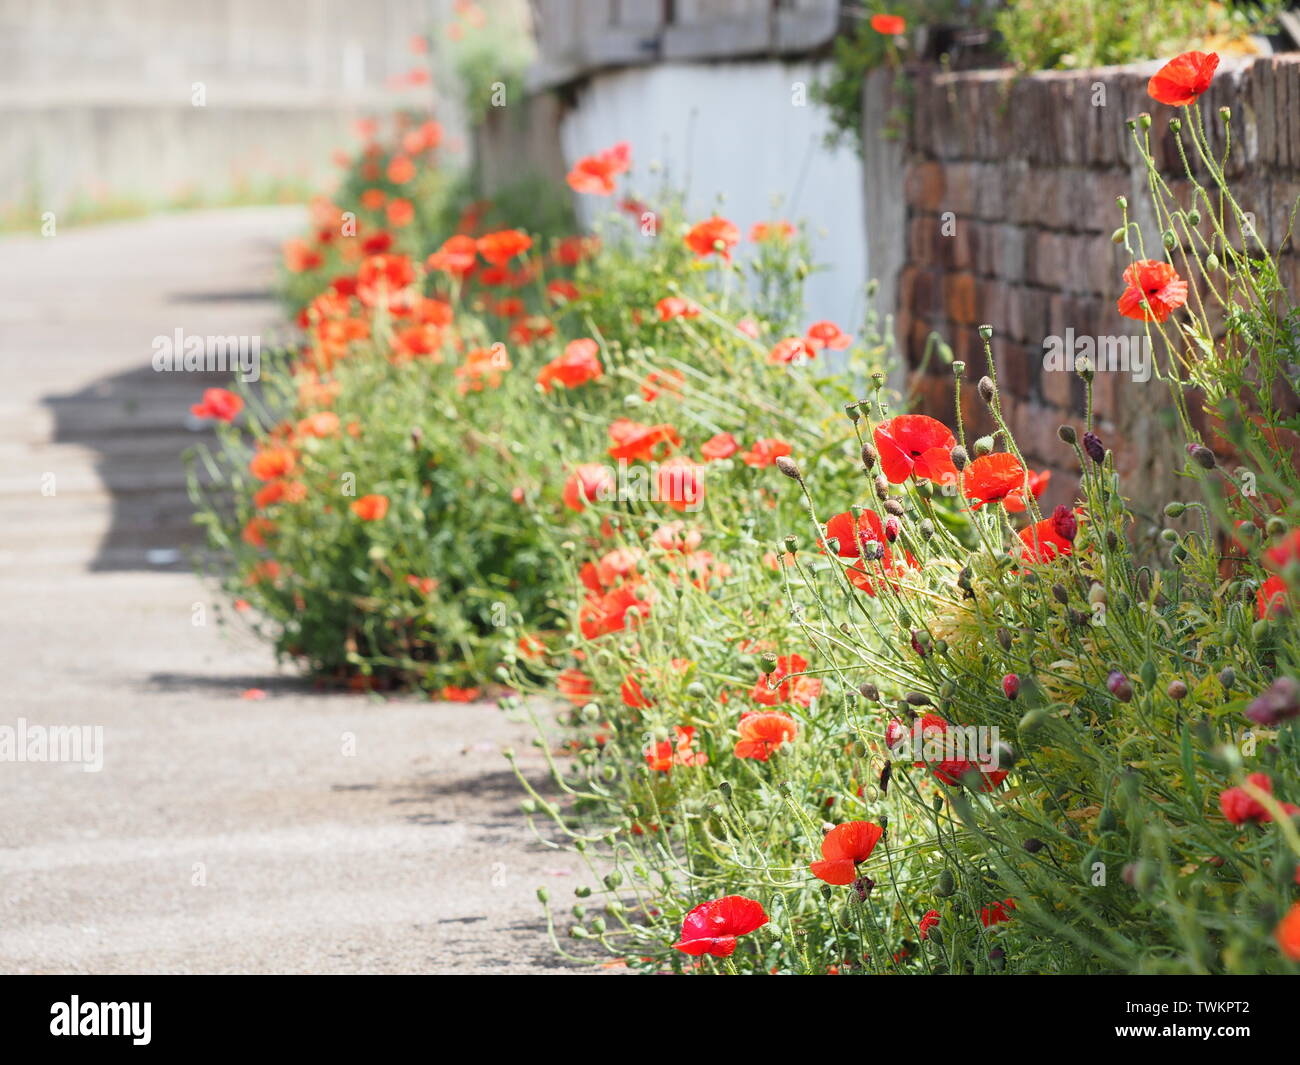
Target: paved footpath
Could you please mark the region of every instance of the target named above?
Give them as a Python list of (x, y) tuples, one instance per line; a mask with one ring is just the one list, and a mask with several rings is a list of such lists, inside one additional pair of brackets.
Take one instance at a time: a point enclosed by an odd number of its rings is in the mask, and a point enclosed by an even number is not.
[[(250, 636), (192, 622), (195, 604), (209, 604), (214, 590), (191, 575), (179, 553), (194, 543), (178, 455), (198, 438), (186, 412), (205, 382), (193, 375), (152, 372), (151, 339), (171, 333), (271, 335), (279, 316), (269, 294), (279, 242), (302, 224), (296, 208), (259, 208), (174, 215), (37, 237), (0, 239), (0, 636), (4, 667), (0, 725), (100, 725), (105, 733), (102, 771), (64, 764), (0, 762), (0, 972), (292, 972), (568, 972), (545, 942), (535, 890), (544, 883), (561, 902), (584, 877), (571, 857), (537, 845), (518, 811), (519, 792), (499, 749), (513, 744), (527, 768), (541, 770), (529, 725), (509, 721), (497, 708), (314, 693), (285, 674)], [(269, 692), (262, 702), (240, 698), (254, 686)], [(343, 756), (345, 733), (355, 736), (355, 755)]]

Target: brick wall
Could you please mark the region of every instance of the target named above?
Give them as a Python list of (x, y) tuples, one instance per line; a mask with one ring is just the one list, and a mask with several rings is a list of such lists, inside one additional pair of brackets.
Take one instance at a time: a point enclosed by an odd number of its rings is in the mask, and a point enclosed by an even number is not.
[[(964, 404), (969, 426), (987, 431), (987, 414), (972, 385), (985, 370), (978, 325), (994, 326), (993, 350), (1009, 420), (1033, 467), (1054, 470), (1047, 504), (1071, 499), (1078, 470), (1071, 452), (1055, 438), (1059, 424), (1082, 422), (1083, 382), (1073, 373), (1043, 371), (1044, 338), (1073, 329), (1076, 336), (1141, 336), (1142, 325), (1120, 317), (1115, 308), (1129, 254), (1110, 240), (1121, 219), (1115, 197), (1126, 195), (1151, 257), (1158, 256), (1159, 234), (1147, 202), (1146, 177), (1124, 120), (1143, 111), (1151, 112), (1156, 159), (1180, 199), (1189, 191), (1167, 123), (1173, 109), (1154, 103), (1145, 90), (1157, 63), (1133, 67), (1015, 77), (1003, 71), (951, 73), (912, 71), (902, 152), (902, 204), (881, 203), (902, 222), (903, 244), (881, 268), (896, 270), (898, 334), (923, 411), (950, 418), (954, 381), (945, 366), (918, 372), (928, 335), (937, 330), (967, 364)], [(1226, 63), (1202, 101), (1212, 138), (1222, 140), (1217, 108), (1232, 106), (1234, 143), (1230, 176), (1243, 208), (1256, 213), (1258, 232), (1276, 249), (1300, 191), (1300, 55)], [(1130, 484), (1173, 498), (1171, 412), (1167, 385), (1155, 379), (1140, 385), (1121, 373), (1097, 373), (1094, 397), (1100, 432)], [(1300, 271), (1292, 244), (1281, 260), (1290, 291), (1300, 294)], [(889, 140), (889, 130), (866, 130), (868, 148)], [(869, 101), (884, 83), (868, 85)]]

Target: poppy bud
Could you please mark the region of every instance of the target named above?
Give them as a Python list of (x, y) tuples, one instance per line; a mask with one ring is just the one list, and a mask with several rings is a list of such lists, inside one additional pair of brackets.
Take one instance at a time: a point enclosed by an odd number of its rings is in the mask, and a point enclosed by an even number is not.
[(886, 519), (884, 526), (884, 530), (887, 540), (891, 543), (896, 541), (901, 531), (901, 526), (897, 517), (891, 516)]
[(1229, 691), (1235, 686), (1236, 676), (1235, 671), (1230, 667), (1225, 667), (1218, 675), (1218, 679), (1225, 691)]
[(994, 767), (1002, 769), (1008, 769), (1014, 766), (1018, 760), (1018, 753), (1011, 745), (1005, 742), (999, 742), (994, 750)]
[(878, 461), (878, 453), (872, 444), (868, 443), (863, 443), (861, 450), (861, 457), (864, 468), (868, 471), (874, 469)]
[(1132, 687), (1125, 674), (1117, 670), (1113, 670), (1108, 674), (1107, 688), (1114, 697), (1125, 703), (1131, 701), (1133, 694)]
[(919, 524), (918, 531), (923, 541), (927, 541), (933, 536), (935, 531), (933, 523), (930, 519), (925, 519)]
[(852, 886), (857, 895), (859, 901), (865, 902), (876, 885), (874, 880), (866, 876), (859, 876), (852, 882)]
[(1174, 519), (1181, 517), (1187, 509), (1184, 503), (1177, 501), (1171, 501), (1164, 506), (1164, 516)]
[(1077, 438), (1075, 429), (1069, 425), (1063, 425), (1058, 428), (1057, 434), (1059, 439), (1068, 445), (1075, 445)]
[(1077, 517), (1072, 509), (1063, 505), (1059, 505), (1054, 509), (1052, 517), (1053, 528), (1057, 535), (1068, 542), (1073, 542), (1077, 534), (1078, 528), (1078, 522)]
[(929, 652), (928, 636), (918, 630), (912, 630), (910, 640), (913, 650), (921, 657), (925, 657)]
[(1194, 444), (1187, 447), (1188, 453), (1196, 464), (1207, 470), (1213, 470), (1217, 463), (1216, 456), (1212, 450), (1200, 444)]
[(967, 452), (964, 447), (958, 445), (953, 448), (951, 452), (951, 459), (956, 469), (960, 472), (966, 467), (969, 461), (969, 457)]
[(1045, 845), (1042, 840), (1034, 838), (1029, 838), (1023, 841), (1023, 847), (1026, 852), (1031, 854), (1035, 854), (1042, 850)]
[(1068, 593), (1063, 584), (1055, 583), (1052, 587), (1052, 593), (1054, 598), (1062, 605), (1067, 605), (1069, 600)]
[(1288, 676), (1279, 676), (1271, 686), (1248, 704), (1244, 712), (1248, 719), (1266, 727), (1274, 727), (1284, 721), (1300, 714), (1300, 687), (1294, 679)]
[(1118, 826), (1118, 821), (1114, 811), (1108, 807), (1104, 807), (1099, 814), (1098, 823), (1098, 828), (1103, 832), (1114, 832)]
[(1174, 700), (1181, 700), (1187, 696), (1188, 692), (1188, 687), (1181, 679), (1175, 679), (1169, 683), (1166, 689), (1166, 693), (1168, 697)]
[(725, 799), (729, 800), (732, 794), (732, 786), (730, 782), (725, 779), (718, 784), (718, 789)]
[(1198, 226), (1201, 221), (1201, 215), (1198, 209), (1192, 208), (1187, 213), (1187, 220), (1191, 226)]
[(883, 508), (888, 514), (898, 517), (902, 517), (905, 513), (905, 506), (897, 499), (892, 497), (884, 501)]
[(986, 456), (992, 453), (994, 445), (993, 437), (987, 436), (983, 436), (976, 440), (974, 446), (975, 452), (978, 457)]
[(1014, 673), (1007, 673), (1002, 679), (1002, 686), (1005, 696), (1010, 700), (1016, 699), (1019, 693), (1020, 687), (1020, 678)]
[(899, 718), (892, 718), (886, 725), (884, 737), (887, 748), (892, 751), (899, 747), (907, 737), (908, 733), (907, 727)]
[(955, 891), (955, 883), (953, 875), (950, 870), (945, 868), (940, 873), (937, 879), (934, 891), (937, 896), (943, 898), (950, 897)]
[(907, 703), (912, 706), (928, 706), (932, 705), (932, 701), (930, 697), (923, 693), (914, 691), (906, 694), (905, 698)]
[(1147, 112), (1142, 112), (1137, 117), (1138, 123), (1141, 128), (1145, 130), (1150, 128), (1152, 121), (1151, 115)]
[(823, 883), (821, 886), (821, 893), (824, 899), (829, 900), (833, 894), (831, 886), (829, 884)]
[(1113, 231), (1111, 238), (1112, 242), (1117, 245), (1123, 243), (1125, 239), (1126, 231), (1125, 227), (1120, 227)]
[(873, 683), (865, 682), (858, 686), (859, 693), (865, 698), (872, 701), (878, 701), (880, 696), (878, 688)]
[(1212, 252), (1205, 258), (1205, 265), (1207, 270), (1211, 272), (1216, 272), (1219, 267), (1219, 261), (1217, 255)]
[(992, 404), (996, 394), (995, 386), (991, 378), (987, 376), (982, 376), (977, 385), (978, 392), (983, 400), (988, 404)]
[(546, 904), (549, 902), (550, 895), (548, 889), (544, 887), (539, 887), (536, 891), (537, 898), (541, 903)]
[(1266, 525), (1266, 530), (1269, 537), (1275, 539), (1286, 535), (1288, 528), (1286, 521), (1280, 517), (1274, 516), (1269, 519)]
[(882, 501), (888, 498), (889, 490), (889, 482), (884, 476), (878, 475), (873, 482), (877, 498)]
[(1083, 442), (1083, 448), (1092, 461), (1099, 465), (1104, 462), (1105, 454), (1105, 449), (1099, 437), (1094, 433), (1090, 431), (1084, 433)]
[(592, 890), (589, 886), (583, 885), (574, 888), (574, 895), (579, 898), (587, 898), (592, 894)]
[(775, 459), (775, 464), (779, 471), (791, 479), (802, 482), (802, 474), (797, 464), (787, 456), (780, 456)]

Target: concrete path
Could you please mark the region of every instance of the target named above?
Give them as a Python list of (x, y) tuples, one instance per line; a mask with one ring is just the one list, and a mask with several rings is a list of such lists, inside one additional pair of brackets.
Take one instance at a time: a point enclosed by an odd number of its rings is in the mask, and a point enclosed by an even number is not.
[[(249, 637), (191, 623), (195, 604), (208, 604), (213, 591), (188, 573), (181, 552), (193, 542), (178, 455), (196, 436), (185, 420), (205, 381), (190, 374), (155, 374), (149, 366), (153, 336), (173, 333), (270, 335), (279, 315), (268, 293), (280, 241), (302, 224), (294, 208), (194, 213), (0, 242), (0, 646), (5, 650), (0, 726), (102, 725), (104, 767), (0, 760), (0, 972), (176, 972), (563, 972), (544, 937), (534, 889), (544, 883), (561, 902), (583, 878), (572, 859), (534, 843), (518, 810), (519, 792), (498, 749), (512, 744), (531, 771), (542, 765), (528, 725), (509, 721), (497, 708), (314, 693), (278, 671), (269, 653)], [(240, 698), (254, 686), (269, 692), (262, 702)]]

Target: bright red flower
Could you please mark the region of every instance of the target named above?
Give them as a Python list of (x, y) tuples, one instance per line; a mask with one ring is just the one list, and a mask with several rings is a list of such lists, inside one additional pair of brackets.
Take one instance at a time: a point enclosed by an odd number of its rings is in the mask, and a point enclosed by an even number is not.
[(649, 593), (642, 590), (636, 581), (628, 580), (607, 591), (589, 593), (579, 612), (579, 623), (581, 632), (586, 639), (592, 639), (634, 626), (640, 618), (648, 614), (651, 607)]
[[(1223, 790), (1219, 796), (1220, 808), (1226, 818), (1235, 825), (1250, 823), (1260, 824), (1272, 821), (1272, 814), (1242, 787), (1234, 787)], [(1254, 773), (1247, 777), (1249, 783), (1270, 795), (1274, 792), (1271, 779), (1265, 773)], [(1300, 813), (1300, 808), (1290, 803), (1280, 803), (1282, 809), (1289, 815)]]
[(806, 707), (821, 693), (822, 683), (818, 677), (796, 676), (791, 680), (791, 674), (802, 674), (808, 667), (808, 661), (801, 655), (794, 654), (778, 657), (772, 672), (758, 681), (749, 693), (752, 700), (763, 705), (772, 706), (785, 702), (793, 702)]
[(740, 457), (744, 464), (753, 468), (766, 468), (774, 465), (777, 458), (791, 454), (792, 449), (790, 444), (774, 438), (764, 438), (756, 441), (748, 451), (742, 453)]
[(810, 868), (813, 875), (829, 884), (840, 886), (851, 884), (857, 877), (857, 865), (867, 860), (883, 835), (883, 830), (880, 826), (864, 821), (854, 821), (836, 826), (827, 833), (821, 844), (823, 860), (811, 863)]
[(712, 437), (701, 446), (701, 454), (707, 461), (714, 461), (728, 458), (738, 450), (739, 445), (732, 433), (721, 433)]
[(656, 471), (656, 500), (667, 504), (675, 510), (682, 511), (699, 509), (704, 494), (703, 467), (686, 456), (679, 455), (668, 459), (659, 465)]
[(654, 701), (647, 697), (638, 679), (633, 675), (629, 674), (625, 679), (620, 687), (620, 694), (625, 706), (631, 709), (647, 709), (654, 705)]
[(1290, 960), (1300, 962), (1300, 902), (1294, 902), (1287, 913), (1275, 928), (1274, 935), (1276, 941), (1282, 954)]
[(574, 705), (580, 706), (590, 701), (594, 694), (594, 685), (592, 679), (580, 670), (575, 668), (567, 668), (559, 673), (555, 679), (556, 688), (560, 695)]
[(232, 422), (245, 405), (242, 397), (228, 390), (219, 388), (209, 388), (204, 391), (201, 402), (191, 406), (191, 413), (197, 417)]
[(730, 262), (730, 250), (739, 242), (739, 232), (734, 223), (718, 216), (713, 216), (695, 225), (686, 235), (685, 243), (698, 257), (705, 257), (712, 254), (719, 254), (726, 261)]
[(571, 302), (580, 298), (580, 290), (570, 281), (560, 279), (548, 283), (546, 287), (548, 298), (553, 302), (559, 304)]
[(975, 501), (971, 509), (978, 509), (987, 504), (1001, 501), (1011, 492), (1022, 493), (1025, 480), (1025, 468), (1013, 454), (1003, 452), (981, 456), (969, 464), (963, 472), (963, 487), (965, 496)]
[[(1030, 470), (1028, 474), (1031, 493), (1036, 498), (1040, 498), (1048, 486), (1051, 478), (1051, 471), (1037, 472)], [(1026, 510), (1026, 505), (1023, 498), (1023, 488), (1019, 488), (1007, 493), (1003, 500), (1003, 505), (1008, 512), (1019, 513)]]
[(599, 347), (596, 341), (587, 337), (569, 342), (562, 354), (545, 365), (539, 373), (537, 380), (545, 392), (550, 393), (557, 382), (567, 388), (573, 388), (600, 378), (603, 374), (603, 367), (599, 358)]
[(784, 743), (794, 741), (798, 733), (797, 723), (787, 715), (777, 712), (760, 712), (743, 715), (738, 724), (740, 739), (735, 746), (733, 753), (736, 758), (765, 761)]
[[(1004, 781), (1010, 773), (1005, 770), (988, 769), (972, 760), (947, 756), (955, 752), (949, 751), (945, 742), (944, 747), (945, 757), (936, 763), (921, 761), (913, 762), (918, 767), (929, 766), (937, 780), (950, 786), (957, 786), (968, 772), (975, 771), (981, 775), (980, 792), (992, 791)], [(942, 740), (951, 724), (937, 714), (924, 714), (920, 720), (921, 751), (916, 753), (925, 753), (924, 747), (936, 740)]]
[(562, 495), (565, 506), (576, 511), (583, 511), (587, 503), (600, 501), (611, 497), (615, 490), (615, 480), (612, 471), (604, 465), (596, 463), (579, 465), (567, 480)]
[(691, 319), (700, 316), (700, 308), (692, 302), (680, 297), (670, 296), (660, 299), (656, 304), (656, 311), (661, 321), (667, 321), (677, 318)]
[(438, 696), (442, 701), (466, 703), (472, 702), (480, 696), (481, 690), (477, 688), (464, 688), (448, 685), (441, 689)]
[(476, 264), (477, 245), (473, 237), (465, 235), (456, 235), (447, 239), (438, 250), (430, 255), (425, 263), (430, 270), (441, 271), (457, 277), (463, 277), (472, 272)]
[(941, 916), (937, 910), (931, 909), (924, 914), (918, 926), (919, 935), (922, 940), (927, 940), (930, 929), (939, 926), (941, 920)]
[(1072, 552), (1072, 542), (1060, 534), (1056, 517), (1049, 517), (1019, 531), (1018, 536), (1022, 544), (1019, 553), (1019, 558), (1032, 563), (1041, 563), (1050, 561), (1058, 556), (1069, 556)]
[(676, 447), (680, 445), (681, 439), (675, 428), (668, 424), (647, 425), (624, 418), (618, 418), (609, 426), (608, 433), (613, 443), (607, 454), (616, 459), (652, 461), (655, 457), (655, 450), (662, 445)]
[(835, 552), (839, 558), (862, 559), (865, 545), (875, 543), (880, 545), (881, 554), (878, 560), (849, 567), (846, 574), (853, 585), (871, 596), (875, 595), (874, 581), (876, 577), (873, 571), (878, 568), (887, 574), (902, 572), (904, 564), (915, 567), (917, 561), (906, 551), (901, 562), (896, 559), (889, 543), (884, 524), (877, 513), (864, 508), (855, 524), (852, 512), (841, 513), (830, 518), (826, 524), (826, 540), (837, 540)]
[(387, 514), (389, 507), (389, 500), (386, 496), (379, 494), (370, 494), (353, 501), (350, 508), (361, 520), (369, 522), (383, 519)]
[(295, 453), (291, 449), (282, 447), (267, 447), (258, 451), (250, 462), (249, 468), (254, 477), (263, 481), (270, 481), (284, 477), (292, 473), (296, 465)]
[(260, 517), (252, 517), (242, 530), (242, 539), (251, 546), (263, 549), (266, 545), (266, 538), (275, 534), (277, 527), (273, 521)]
[(1180, 55), (1167, 63), (1148, 81), (1148, 92), (1156, 101), (1173, 106), (1181, 106), (1193, 104), (1209, 87), (1219, 64), (1219, 56), (1215, 53), (1192, 51)]
[(415, 279), (414, 267), (406, 256), (379, 255), (369, 257), (362, 263), (357, 272), (357, 296), (366, 307), (389, 306)]
[(302, 419), (297, 423), (295, 431), (298, 435), (324, 439), (338, 432), (340, 425), (340, 420), (337, 414), (332, 411), (320, 411), (307, 416)]
[(769, 364), (778, 365), (807, 361), (815, 357), (816, 349), (807, 340), (797, 337), (791, 337), (782, 340), (775, 345), (768, 354), (767, 360)]
[(1284, 610), (1287, 604), (1288, 588), (1283, 578), (1277, 575), (1271, 575), (1263, 583), (1257, 591), (1257, 618), (1262, 619), (1275, 616)]
[(1117, 302), (1117, 308), (1122, 315), (1130, 319), (1163, 323), (1176, 310), (1185, 305), (1188, 294), (1188, 283), (1181, 279), (1172, 265), (1164, 261), (1147, 259), (1132, 263), (1124, 270), (1123, 279), (1127, 287)]
[(652, 745), (645, 753), (646, 762), (654, 772), (669, 772), (675, 766), (697, 766), (707, 764), (708, 758), (706, 753), (694, 750), (692, 746), (695, 730), (692, 726), (674, 726), (674, 740), (661, 741)]
[(956, 445), (956, 437), (943, 423), (924, 415), (900, 415), (874, 428), (873, 439), (885, 477), (893, 484), (900, 484), (911, 474), (942, 484), (956, 484), (957, 472), (951, 458), (951, 451)]
[(497, 267), (503, 267), (513, 258), (529, 250), (532, 245), (532, 238), (519, 229), (508, 229), (487, 234), (477, 240), (476, 246), (478, 253), (488, 262)]
[(615, 188), (614, 178), (630, 168), (630, 146), (628, 142), (621, 142), (608, 149), (579, 159), (566, 177), (567, 184), (576, 192), (597, 195), (611, 195)]
[(760, 903), (739, 895), (730, 895), (700, 905), (691, 910), (684, 919), (679, 941), (673, 944), (674, 948), (692, 956), (707, 954), (718, 957), (730, 957), (736, 949), (737, 937), (754, 931), (768, 922), (768, 917)]
[(824, 348), (832, 350), (842, 350), (848, 347), (852, 341), (851, 336), (841, 331), (833, 321), (824, 320), (813, 323), (806, 332), (806, 338), (809, 346), (816, 350)]
[(982, 925), (986, 928), (999, 923), (1009, 922), (1012, 918), (1012, 914), (1017, 908), (1014, 899), (1009, 898), (1004, 900), (992, 903), (988, 906), (981, 909), (980, 917)]
[(903, 16), (880, 13), (873, 15), (870, 20), (871, 28), (881, 35), (888, 36), (897, 36), (903, 34), (906, 30), (906, 21)]

